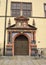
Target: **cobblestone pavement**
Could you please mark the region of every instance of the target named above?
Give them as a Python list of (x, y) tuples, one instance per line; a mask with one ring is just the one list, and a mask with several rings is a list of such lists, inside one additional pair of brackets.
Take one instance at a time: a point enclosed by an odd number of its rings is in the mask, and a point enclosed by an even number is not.
[(5, 56), (0, 56), (0, 65), (46, 65), (46, 59), (44, 58), (39, 58), (28, 56), (7, 56), (3, 57)]

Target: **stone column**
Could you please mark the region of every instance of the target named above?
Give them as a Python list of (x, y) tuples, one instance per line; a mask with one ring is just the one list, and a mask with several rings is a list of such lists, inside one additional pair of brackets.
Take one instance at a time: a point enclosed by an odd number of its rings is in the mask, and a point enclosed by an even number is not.
[(12, 54), (14, 57), (14, 41), (12, 44)]
[(33, 35), (33, 40), (37, 41), (36, 40), (36, 32), (34, 30)]
[(12, 43), (11, 42), (11, 32), (8, 31), (8, 44)]

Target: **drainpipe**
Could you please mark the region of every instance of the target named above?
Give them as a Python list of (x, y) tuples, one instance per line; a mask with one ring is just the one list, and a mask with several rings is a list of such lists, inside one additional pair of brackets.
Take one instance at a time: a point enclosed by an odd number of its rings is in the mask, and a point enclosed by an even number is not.
[(7, 12), (8, 0), (6, 0), (6, 4), (5, 13), (5, 18), (4, 29), (4, 41), (3, 52), (4, 57), (5, 55), (5, 49), (6, 37), (6, 26), (7, 16)]

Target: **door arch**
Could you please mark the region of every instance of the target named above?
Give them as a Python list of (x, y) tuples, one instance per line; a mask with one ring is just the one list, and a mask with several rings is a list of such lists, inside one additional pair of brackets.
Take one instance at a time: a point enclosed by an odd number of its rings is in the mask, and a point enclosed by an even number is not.
[(16, 37), (14, 41), (14, 55), (29, 55), (29, 42), (27, 37), (23, 35), (20, 35)]

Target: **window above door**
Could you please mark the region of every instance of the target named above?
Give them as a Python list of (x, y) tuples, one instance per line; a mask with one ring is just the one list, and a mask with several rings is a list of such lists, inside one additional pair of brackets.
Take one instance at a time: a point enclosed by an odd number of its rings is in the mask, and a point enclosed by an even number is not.
[(46, 4), (44, 4), (44, 8), (45, 18), (46, 16)]
[(22, 12), (22, 16), (29, 17), (33, 16), (32, 15), (32, 3), (26, 2), (11, 2), (11, 16), (18, 17), (16, 16), (21, 16), (21, 10)]

